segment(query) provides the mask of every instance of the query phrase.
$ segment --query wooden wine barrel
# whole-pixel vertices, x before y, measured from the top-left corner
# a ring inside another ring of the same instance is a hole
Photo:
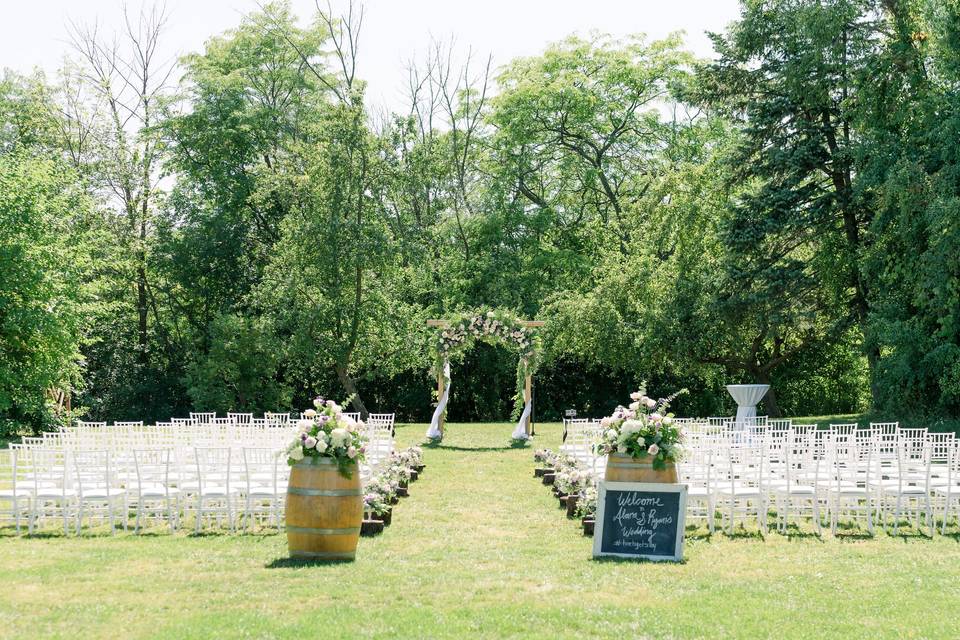
[[[605,482],[630,482],[663,483],[674,484],[678,482],[678,477],[675,463],[667,463],[665,468],[661,470],[653,469],[650,457],[640,458],[634,458],[625,454],[611,453],[608,457],[605,475]]]
[[[288,485],[286,508],[286,530],[290,556],[296,558],[310,558],[324,560],[354,560],[363,517],[362,491],[359,470],[355,463],[350,466],[351,478],[346,478],[339,473],[336,461],[330,458],[307,458],[293,465]]]

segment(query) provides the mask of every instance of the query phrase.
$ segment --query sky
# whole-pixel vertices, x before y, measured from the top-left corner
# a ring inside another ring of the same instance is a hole
[[[705,31],[722,31],[739,13],[737,0],[366,0],[357,74],[368,82],[368,104],[389,109],[402,109],[407,63],[424,55],[432,39],[455,41],[458,50],[470,49],[483,58],[491,53],[495,67],[519,56],[535,55],[551,43],[574,33],[587,34],[593,30],[617,36],[640,33],[656,39],[678,30],[685,31],[687,47],[699,56],[709,56],[713,52]],[[102,30],[116,30],[122,21],[122,0],[0,0],[0,67],[28,73],[36,66],[53,73],[71,50],[66,38],[69,22],[98,23]],[[238,25],[243,14],[258,9],[257,0],[166,0],[169,19],[163,42],[163,53],[171,57],[202,50],[205,39]],[[295,13],[305,20],[315,12],[314,0],[292,0]],[[128,7],[137,11],[144,1],[128,0]],[[333,9],[344,8],[346,0],[332,0]]]

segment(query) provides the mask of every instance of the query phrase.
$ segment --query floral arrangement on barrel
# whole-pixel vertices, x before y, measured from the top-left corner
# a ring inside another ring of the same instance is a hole
[[[668,463],[675,463],[682,455],[683,433],[674,423],[674,414],[666,412],[670,403],[678,396],[688,391],[683,389],[664,399],[656,400],[647,396],[645,389],[642,388],[630,395],[632,401],[627,408],[619,406],[611,416],[601,419],[601,425],[604,429],[600,442],[594,447],[599,456],[614,453],[624,454],[636,458],[651,458],[652,468],[659,470],[665,469]]]
[[[305,458],[330,458],[336,461],[340,475],[351,478],[353,466],[364,460],[366,440],[362,432],[363,422],[344,414],[342,406],[332,400],[317,397],[314,401],[315,408],[305,411],[301,420],[297,423],[298,433],[285,452],[289,466],[295,465]],[[344,404],[350,401],[349,397]]]

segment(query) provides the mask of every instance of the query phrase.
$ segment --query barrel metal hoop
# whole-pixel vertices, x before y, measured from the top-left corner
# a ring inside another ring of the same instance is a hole
[[[286,526],[287,532],[294,533],[308,534],[329,535],[348,535],[360,532],[361,528],[360,527],[338,528],[321,528],[290,526]]]
[[[344,467],[351,468],[357,466],[356,460],[342,461],[329,457],[320,457],[306,456],[299,461],[293,466],[334,466],[338,467],[342,464]]]
[[[355,559],[355,552],[349,553],[317,552],[297,551],[293,551],[289,554],[294,558],[304,558],[327,559]]]
[[[362,496],[362,489],[356,489],[331,490],[323,489],[314,489],[288,486],[288,495],[307,496],[320,496],[335,497],[358,496]]]

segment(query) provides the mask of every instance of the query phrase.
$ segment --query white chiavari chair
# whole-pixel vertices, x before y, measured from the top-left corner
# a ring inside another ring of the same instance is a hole
[[[227,418],[232,420],[238,425],[247,424],[251,424],[253,419],[253,413],[241,413],[227,412]]]
[[[18,465],[20,449],[0,449],[0,507],[6,506],[0,509],[0,518],[6,518],[10,522],[15,524],[16,531],[19,535],[21,529],[21,521],[28,521],[30,516],[31,493],[23,475],[22,466]]]
[[[827,456],[832,473],[824,495],[830,515],[831,532],[836,535],[838,524],[842,521],[855,521],[865,520],[869,532],[873,535],[873,492],[868,485],[867,470],[871,468],[872,458],[875,443],[868,431],[865,435],[856,430],[848,433],[834,432],[830,434],[829,449]]]
[[[688,486],[687,497],[687,517],[693,519],[702,519],[712,534],[715,529],[715,497],[717,488],[714,464],[714,453],[717,448],[715,436],[698,434],[688,436],[687,449],[687,458],[679,464],[680,478]]]
[[[901,439],[898,445],[897,458],[896,478],[882,484],[880,506],[883,518],[883,527],[887,528],[887,517],[891,514],[894,520],[893,535],[897,535],[902,516],[909,520],[912,514],[919,529],[922,515],[933,534],[932,504],[930,494],[930,447],[925,437],[919,437],[918,430],[900,430]]]
[[[950,516],[955,510],[960,514],[960,440],[954,439],[950,444],[947,454],[947,473],[942,477],[938,477],[936,481],[931,480],[931,490],[938,503],[938,511],[942,512],[942,518],[941,533],[945,535]]]
[[[235,531],[234,506],[239,493],[239,487],[233,486],[232,451],[230,447],[195,447],[194,452],[197,471],[197,487],[194,495],[196,520],[196,533],[200,532],[205,517],[211,515],[216,516],[217,525],[223,524],[221,516],[225,516],[230,531]]]
[[[109,450],[79,450],[72,453],[77,492],[76,533],[79,535],[85,516],[93,516],[109,522],[111,535],[115,534],[115,523],[118,516],[125,531],[127,527],[127,494],[116,479],[111,463],[111,456]]]
[[[279,527],[287,487],[285,478],[281,472],[281,465],[286,466],[285,462],[278,457],[275,449],[245,447],[242,451],[244,466],[244,498],[243,527],[246,531],[259,514],[267,516],[274,527]]]
[[[154,518],[158,520],[165,520],[172,533],[179,527],[180,501],[180,490],[171,483],[170,470],[171,464],[171,448],[152,448],[150,449],[138,449],[134,451],[136,478],[133,488],[133,499],[136,509],[135,532],[139,533],[142,519]]]
[[[809,517],[815,524],[818,534],[821,532],[820,507],[819,498],[816,485],[809,482],[810,476],[805,473],[812,458],[808,449],[811,445],[811,437],[790,430],[782,450],[782,474],[773,480],[769,493],[773,496],[776,507],[778,529],[782,534],[788,530],[791,515],[801,519]]]
[[[752,513],[756,516],[761,533],[765,535],[767,524],[767,491],[764,485],[764,463],[766,457],[762,442],[748,441],[737,437],[738,434],[730,434],[721,445],[722,454],[727,477],[719,482],[717,491],[718,505],[722,520],[726,523],[728,533],[733,533],[739,516],[743,520]]]
[[[28,446],[29,476],[28,482],[31,493],[31,512],[28,530],[32,533],[37,527],[42,525],[47,516],[62,519],[64,534],[69,534],[69,521],[75,513],[76,497],[70,478],[70,458],[64,450],[45,450],[37,446]]]

